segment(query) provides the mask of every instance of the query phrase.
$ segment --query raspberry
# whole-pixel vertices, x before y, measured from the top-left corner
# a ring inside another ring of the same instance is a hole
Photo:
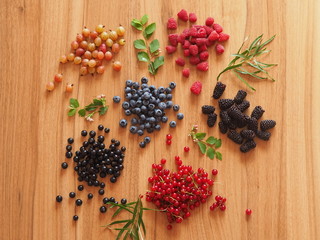
[[[207,51],[207,49],[208,49],[206,45],[203,45],[198,47],[198,51],[201,53],[202,52]]]
[[[210,34],[208,38],[209,41],[214,42],[214,41],[219,39],[219,34],[215,31],[213,30]]]
[[[215,109],[215,107],[213,106],[207,105],[203,105],[202,108],[202,113],[205,114],[209,114],[214,113]]]
[[[200,63],[200,59],[199,56],[191,56],[189,59],[190,64],[193,65],[198,65],[196,64]]]
[[[219,38],[218,41],[220,42],[227,41],[228,40],[230,36],[228,34],[220,32],[222,33],[219,34]]]
[[[230,138],[233,141],[238,144],[242,144],[243,140],[242,136],[236,131],[234,130],[229,130],[227,135],[229,139]]]
[[[242,112],[243,112],[250,107],[250,102],[245,100],[243,100],[242,103],[241,103],[237,105],[236,105],[238,109]]]
[[[185,41],[183,45],[184,50],[185,49],[189,49],[189,48],[191,45],[190,41],[186,40]]]
[[[201,93],[202,87],[202,83],[198,81],[194,82],[190,88],[190,90],[193,94],[198,95]]]
[[[213,42],[208,39],[206,41],[206,46],[209,47],[215,44],[215,42]]]
[[[187,28],[183,30],[182,34],[186,35],[185,36],[185,37],[189,37],[190,35],[189,34],[189,30],[191,30]]]
[[[178,58],[175,60],[176,64],[180,66],[184,66],[185,64],[185,60],[179,57],[180,58]]]
[[[178,36],[180,35],[176,34],[169,34],[168,37],[168,39],[171,45],[175,47],[178,45]]]
[[[219,54],[225,53],[223,52],[225,51],[223,45],[219,44],[217,44],[216,47],[216,53]]]
[[[213,24],[213,28],[217,33],[221,33],[223,30],[223,28],[218,24]]]
[[[258,123],[256,118],[252,117],[247,121],[248,125],[248,129],[251,130],[252,130],[256,133],[258,129]]]
[[[231,123],[231,119],[227,112],[228,111],[221,111],[220,114],[221,121],[227,126]]]
[[[198,46],[202,46],[206,44],[207,39],[205,38],[196,38],[195,40],[195,44]]]
[[[189,13],[189,21],[193,23],[197,21],[197,17],[195,13]]]
[[[169,45],[167,47],[166,45],[166,50],[168,54],[171,54],[175,52],[177,48],[173,46]]]
[[[196,45],[192,45],[189,47],[190,53],[190,54],[194,56],[198,54],[198,46]]]
[[[167,24],[167,29],[174,30],[178,29],[177,28],[177,21],[173,18],[169,18]]]
[[[197,33],[197,36],[195,36],[199,38],[203,38],[207,37],[207,34],[205,29],[204,28],[200,28]]]
[[[256,147],[256,143],[252,140],[250,140],[244,143],[240,146],[240,151],[244,153],[245,153],[255,148]]]
[[[208,59],[209,55],[208,51],[204,51],[200,53],[199,56],[200,60],[202,61],[206,61]]]
[[[206,72],[208,70],[209,66],[208,67],[208,62],[204,61],[205,62],[202,62],[198,64],[197,63],[197,68],[198,70]]]
[[[222,110],[226,110],[231,107],[234,103],[235,102],[231,99],[221,99],[218,101],[220,109]]]
[[[183,51],[184,53],[185,58],[186,57],[190,56],[190,50],[188,49],[184,49]]]
[[[249,139],[251,140],[256,136],[254,131],[250,130],[247,130],[245,129],[240,132],[240,133],[243,138]]]
[[[237,104],[243,103],[242,102],[245,98],[247,95],[247,93],[245,91],[241,90],[239,90],[236,95],[234,99],[234,102]]]
[[[274,127],[275,127],[276,123],[276,121],[272,120],[262,120],[260,123],[260,127],[262,131],[265,131]]]
[[[205,22],[206,26],[212,26],[214,22],[214,19],[212,17],[208,17]]]
[[[258,130],[256,133],[256,136],[261,139],[265,141],[268,141],[271,136],[271,133],[267,131],[262,131]]]
[[[180,20],[187,22],[188,20],[188,14],[186,10],[182,9],[177,15]]]
[[[198,33],[198,32],[197,28],[193,27],[189,29],[189,36],[196,37]]]
[[[218,127],[219,125],[219,129],[222,134],[226,134],[228,130],[227,124],[226,126],[223,122],[219,122]]]
[[[213,30],[213,28],[208,26],[203,26],[203,27],[206,31],[207,36],[209,36]]]
[[[186,35],[185,37],[185,33],[184,35],[183,33],[179,35],[177,39],[178,43],[181,43],[183,45],[185,41]]]
[[[187,78],[189,77],[190,73],[190,69],[188,68],[186,68],[182,70],[182,75]]]
[[[211,96],[215,99],[219,99],[223,93],[226,87],[226,85],[220,82],[217,82],[216,86],[215,87],[213,92],[213,96]]]
[[[251,117],[253,117],[257,119],[257,120],[260,119],[265,111],[261,106],[256,106],[253,110],[251,114]]]
[[[217,119],[217,114],[213,113],[212,113],[208,115],[207,123],[208,127],[212,127],[214,126]]]

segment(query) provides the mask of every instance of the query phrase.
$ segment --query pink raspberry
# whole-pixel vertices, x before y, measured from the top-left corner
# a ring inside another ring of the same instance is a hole
[[[206,44],[206,40],[208,39],[205,38],[196,38],[196,41],[195,42],[197,46],[201,46]]]
[[[200,59],[199,56],[191,56],[189,59],[190,64],[193,65],[198,65],[196,64],[200,63]]]
[[[180,43],[183,45],[185,41],[185,37],[186,38],[184,34],[183,33],[179,35],[177,40],[179,44]]]
[[[186,57],[190,56],[190,50],[188,49],[184,49],[183,51],[184,53],[185,58]]]
[[[188,14],[186,10],[182,9],[177,15],[180,20],[187,22],[188,20]]]
[[[176,51],[176,47],[169,45],[167,47],[166,45],[166,50],[168,54],[171,54],[175,52]]]
[[[198,30],[194,27],[193,27],[189,29],[189,36],[196,37],[198,33]]]
[[[225,51],[223,45],[219,44],[217,44],[216,47],[216,52],[217,54],[221,54]]]
[[[219,38],[218,41],[220,42],[227,41],[228,40],[230,36],[227,34],[222,32],[219,34]]]
[[[223,28],[218,24],[213,24],[213,28],[217,33],[221,33],[223,30]]]
[[[205,29],[204,28],[200,28],[197,33],[197,36],[195,36],[199,38],[203,38],[207,37],[207,34]]]
[[[215,44],[215,41],[210,41],[208,38],[206,41],[206,46],[209,47]]]
[[[213,28],[208,26],[204,26],[202,27],[206,30],[207,36],[209,36],[213,30]]]
[[[219,35],[216,31],[212,31],[208,38],[208,40],[212,42],[219,39]]]
[[[185,36],[185,37],[189,37],[190,35],[189,31],[190,33],[190,29],[187,28],[183,30],[182,34],[186,35]]]
[[[186,68],[182,70],[182,75],[187,78],[189,77],[190,73],[190,69],[188,68]]]
[[[190,53],[190,54],[194,56],[198,54],[198,46],[196,45],[192,45],[189,47]]]
[[[173,46],[177,46],[178,44],[178,36],[180,35],[176,34],[169,34],[168,37],[168,39],[171,45]]]
[[[176,30],[178,25],[177,26],[177,21],[173,18],[169,18],[167,24],[167,29],[174,30]]]
[[[189,21],[193,23],[197,21],[197,17],[195,13],[189,13]]]
[[[208,67],[208,62],[204,61],[205,62],[202,62],[198,64],[197,63],[197,68],[198,70],[206,72],[208,70],[209,66]]]
[[[199,51],[200,53],[204,51],[208,51],[206,50],[208,49],[205,43],[204,45],[200,46],[199,47]]]
[[[184,50],[185,49],[189,49],[189,48],[191,45],[191,43],[187,40],[186,39],[183,45]]]
[[[180,66],[184,66],[185,64],[185,60],[182,58],[180,57],[175,60],[176,64]]]
[[[199,56],[200,60],[202,61],[206,61],[207,60],[209,56],[209,52],[208,51],[204,51],[200,53]]]
[[[198,81],[194,82],[190,88],[190,90],[193,94],[198,95],[201,93],[202,87],[202,83]]]
[[[192,25],[192,27],[196,28],[198,30],[204,26],[200,25]]]
[[[208,17],[205,22],[206,26],[212,26],[214,22],[214,19],[212,17]]]
[[[189,41],[190,41],[191,44],[195,44],[196,42],[196,37],[191,37]]]

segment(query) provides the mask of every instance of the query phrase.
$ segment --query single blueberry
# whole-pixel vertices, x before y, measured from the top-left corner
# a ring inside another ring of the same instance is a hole
[[[145,148],[146,144],[143,140],[142,142],[139,143],[140,148]]]
[[[141,114],[140,116],[140,120],[145,120],[146,118],[144,114]]]
[[[139,108],[134,108],[135,112],[135,114],[139,114],[141,111],[141,109]]]
[[[141,79],[141,83],[148,83],[148,78],[146,77],[142,77]]]
[[[153,110],[155,107],[155,105],[151,103],[151,104],[148,105],[148,110]]]
[[[130,106],[129,102],[123,102],[122,106],[124,110],[125,109],[129,109]]]
[[[143,100],[143,105],[148,105],[149,103],[149,101],[147,100]]]
[[[147,129],[151,127],[151,125],[148,121],[145,125],[146,130]]]
[[[132,126],[133,125],[137,125],[138,122],[137,118],[132,118],[131,121]]]
[[[129,87],[133,86],[132,85],[132,81],[131,80],[127,80],[126,82],[126,86]]]
[[[140,129],[140,130],[137,131],[137,133],[140,137],[141,136],[144,134],[144,131]]]
[[[170,121],[169,125],[171,128],[175,128],[176,126],[176,122],[174,121]]]
[[[156,109],[155,112],[156,117],[157,116],[161,116],[162,115],[162,111],[160,109]]]
[[[159,99],[162,100],[166,99],[166,95],[164,93],[160,93],[162,94],[159,94]]]
[[[165,88],[161,86],[161,87],[158,88],[158,92],[160,93],[164,93],[165,89]]]
[[[130,102],[129,102],[131,107],[135,107],[136,105],[136,101],[134,100],[130,100]]]
[[[125,114],[126,116],[130,116],[132,113],[128,108],[126,111],[125,109]]]
[[[142,101],[141,100],[137,100],[136,102],[136,106],[139,107],[143,106],[142,105]]]
[[[145,129],[145,125],[144,124],[140,124],[139,129],[144,130]]]
[[[130,132],[134,134],[136,133],[138,129],[137,128],[136,126],[131,126],[130,128]]]
[[[172,89],[170,88],[166,88],[165,91],[165,93],[170,94],[172,91]]]
[[[174,105],[173,106],[173,110],[175,111],[179,111],[180,107],[180,106],[176,104]]]
[[[173,89],[176,87],[176,83],[174,82],[170,82],[169,85],[170,88]]]
[[[172,100],[172,94],[167,94],[166,99],[167,100]]]
[[[138,90],[140,86],[141,85],[137,82],[134,82],[132,86],[134,89]]]
[[[155,123],[156,119],[154,117],[150,117],[149,122],[151,123]]]
[[[158,105],[159,108],[161,109],[165,109],[166,107],[166,103],[162,102],[161,101]]]
[[[154,130],[153,128],[148,128],[147,131],[148,133],[152,133]]]
[[[153,91],[157,89],[156,88],[154,85],[150,85],[149,88],[152,92]]]
[[[130,110],[132,114],[136,114],[136,112],[135,108]],[[126,111],[127,111],[127,110],[126,109]]]
[[[142,108],[140,108],[142,112],[143,112],[147,111],[147,107],[144,105],[142,106],[140,107]]]
[[[182,120],[184,118],[184,114],[182,113],[178,113],[177,115],[177,119],[180,120]]]
[[[127,125],[127,120],[123,119],[122,119],[119,121],[119,125],[122,127],[126,127]]]
[[[144,138],[144,142],[148,144],[149,143],[151,142],[151,138],[147,136],[147,137]]]
[[[141,89],[149,88],[148,87],[148,85],[143,83],[142,85],[141,83]]]
[[[161,120],[164,124],[165,123],[168,121],[168,117],[164,116],[161,118]]]
[[[126,87],[125,89],[125,93],[130,93],[131,92],[131,88],[130,87]]]
[[[158,131],[162,128],[161,127],[158,123],[157,125],[155,125],[154,129]]]
[[[126,99],[130,100],[132,98],[132,94],[131,93],[127,93],[125,97]]]

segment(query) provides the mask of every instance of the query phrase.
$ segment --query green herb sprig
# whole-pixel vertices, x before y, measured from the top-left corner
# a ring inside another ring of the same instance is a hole
[[[246,40],[243,43],[236,54],[232,54],[234,58],[223,71],[221,71],[217,77],[217,82],[221,75],[226,72],[230,70],[235,74],[237,78],[241,80],[247,87],[256,92],[256,89],[251,86],[242,76],[250,76],[256,79],[263,80],[270,80],[274,82],[276,80],[268,74],[268,68],[278,65],[276,64],[269,64],[258,61],[256,58],[262,55],[271,51],[266,49],[266,45],[273,41],[275,37],[275,35],[266,41],[262,43],[263,34],[255,39],[250,45],[247,49],[240,53],[241,50]]]
[[[206,154],[210,159],[214,159],[215,158],[219,160],[222,160],[222,154],[219,152],[215,150],[221,147],[222,143],[221,139],[218,139],[212,136],[210,136],[205,140],[204,140],[207,134],[202,132],[197,132],[197,125],[196,125],[194,126],[193,126],[189,134],[189,135],[195,143],[197,143],[202,154]]]
[[[149,46],[147,41],[152,35],[156,29],[156,23],[152,23],[146,26],[147,23],[149,18],[148,15],[144,15],[140,20],[136,19],[131,20],[131,25],[136,29],[143,32],[142,33],[144,39],[138,39],[134,41],[134,47],[139,50],[143,50],[137,53],[137,57],[139,61],[146,62],[148,63],[148,71],[153,75],[155,75],[160,67],[164,64],[164,58],[163,56],[159,56],[160,52],[160,44],[158,39],[154,39]]]
[[[96,97],[98,98],[94,98],[92,102],[88,105],[87,105],[83,108],[78,110],[78,115],[81,117],[85,117],[86,120],[90,121],[94,121],[92,117],[97,113],[102,116],[103,115],[107,112],[109,106],[106,103],[105,95],[100,95]],[[70,105],[69,106],[68,116],[73,116],[77,113],[77,109],[80,107],[78,100],[72,97],[69,101]]]

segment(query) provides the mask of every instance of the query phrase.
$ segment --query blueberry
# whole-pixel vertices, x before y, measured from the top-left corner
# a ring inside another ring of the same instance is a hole
[[[153,96],[158,96],[159,92],[158,94],[158,90],[154,90],[153,92]]]
[[[151,123],[155,123],[156,121],[157,120],[153,117],[150,117],[149,122]]]
[[[162,127],[158,124],[154,127],[155,129],[155,130],[159,131],[161,128]]]
[[[149,143],[151,142],[151,138],[147,136],[147,137],[144,138],[144,142],[148,144]]]
[[[143,105],[146,105],[144,106],[149,105],[150,102],[147,100],[143,100]]]
[[[129,100],[132,98],[132,94],[131,93],[127,93],[125,98]]]
[[[148,109],[151,110],[153,110],[155,107],[155,105],[151,103],[151,104],[148,105]]]
[[[137,100],[136,103],[137,108],[138,107],[142,106],[142,101],[141,100]]]
[[[130,132],[134,134],[135,133],[137,132],[137,127],[135,126],[131,126],[130,128]]]
[[[122,104],[122,108],[125,109],[129,109],[130,105],[129,102],[123,102]]]
[[[135,108],[128,111],[131,111],[132,114],[136,114],[136,112]],[[127,110],[126,109],[126,111],[127,111]]]
[[[127,125],[127,120],[123,119],[122,119],[119,121],[119,125],[122,127],[126,127]]]
[[[156,109],[155,112],[156,117],[157,116],[161,116],[162,115],[162,111],[160,109]]]
[[[172,93],[172,89],[170,88],[166,88],[165,91],[165,93],[169,94]]]
[[[140,137],[141,136],[144,134],[144,131],[142,130],[138,130],[137,133]]]
[[[148,83],[148,78],[146,77],[142,77],[141,79],[141,83]]]
[[[167,94],[166,99],[167,100],[172,100],[172,94]]]
[[[165,100],[166,99],[166,95],[164,93],[160,93],[162,94],[159,94],[159,99],[161,100]]]
[[[148,85],[143,83],[142,85],[141,83],[141,89],[149,88],[148,87]]]
[[[164,124],[165,123],[168,121],[168,117],[164,116],[161,118],[161,120]]]
[[[148,88],[144,88],[143,90],[144,94],[145,92],[150,93],[152,91]]]
[[[176,87],[176,83],[174,82],[170,82],[169,85],[170,88],[173,89]]]
[[[132,85],[133,88],[137,90],[139,89],[140,85],[138,82],[134,82]]]
[[[130,93],[131,92],[131,88],[130,87],[126,87],[125,89],[125,93]]]
[[[152,92],[153,91],[157,89],[156,88],[154,85],[150,85],[149,88]]]
[[[129,104],[130,104],[131,107],[135,107],[136,105],[136,101],[134,100],[130,100]]]
[[[145,129],[145,125],[144,124],[140,124],[139,129],[144,130]]]
[[[158,88],[158,92],[160,93],[164,93],[165,89],[165,88],[161,86],[161,87]]]
[[[174,105],[173,106],[173,110],[175,111],[179,111],[180,107],[180,106],[176,104]]]
[[[169,125],[171,128],[175,128],[176,126],[176,122],[175,121],[171,121],[169,124]]]
[[[147,129],[148,134],[149,133],[151,133],[155,130],[152,128],[151,128]]]
[[[166,103],[162,102],[161,101],[158,105],[159,108],[161,109],[165,109],[166,107]]]
[[[139,108],[134,108],[135,112],[135,114],[139,114],[141,111],[141,109]]]
[[[126,116],[130,116],[132,113],[128,108],[126,111],[125,109],[125,114]]]
[[[137,90],[133,89],[131,89],[131,94],[135,95],[135,93],[138,97],[137,93]]]
[[[119,96],[115,96],[114,95],[113,100],[115,103],[119,103],[121,99]]]
[[[144,114],[140,115],[140,120],[145,120],[146,118]]]
[[[140,148],[145,148],[146,144],[143,140],[142,142],[139,143]]]
[[[173,102],[171,101],[167,101],[166,104],[166,108],[169,109],[173,106]]]
[[[127,80],[126,82],[126,86],[129,87],[133,86],[132,85],[132,81],[131,80]]]
[[[151,128],[151,124],[149,122],[145,124],[145,128],[147,129]]]
[[[177,119],[180,120],[182,120],[184,118],[184,114],[182,113],[178,113],[177,115]]]

